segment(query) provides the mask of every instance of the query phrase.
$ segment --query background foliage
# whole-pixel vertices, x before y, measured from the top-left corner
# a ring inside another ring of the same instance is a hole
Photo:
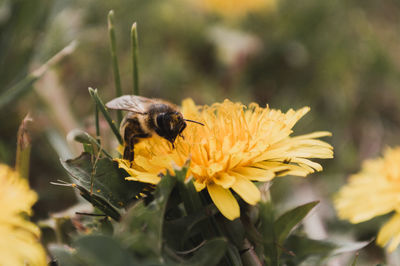
[[[17,126],[28,111],[36,119],[32,126],[33,140],[30,181],[41,197],[35,208],[35,219],[46,219],[50,213],[62,210],[76,202],[75,194],[69,189],[51,186],[49,182],[67,178],[57,157],[70,158],[79,154],[79,146],[66,142],[65,137],[70,130],[78,127],[94,134],[93,107],[86,87],[96,87],[104,100],[114,98],[114,86],[106,20],[109,9],[115,10],[115,25],[122,86],[125,93],[131,91],[130,27],[135,20],[138,24],[140,53],[139,58],[141,95],[162,98],[178,103],[185,97],[193,97],[198,104],[207,104],[227,98],[245,103],[253,101],[284,110],[309,105],[312,111],[297,127],[298,133],[327,129],[334,134],[330,142],[335,148],[335,159],[323,163],[326,170],[307,179],[287,178],[275,182],[272,197],[277,206],[284,209],[321,198],[321,203],[311,218],[305,222],[304,229],[309,235],[319,238],[328,237],[344,241],[369,239],[376,234],[379,219],[355,226],[337,220],[330,203],[331,196],[344,182],[348,174],[358,171],[361,160],[378,155],[384,146],[399,144],[400,123],[399,58],[400,37],[398,33],[400,6],[397,1],[322,1],[316,0],[278,1],[276,8],[250,13],[243,17],[222,17],[215,13],[204,11],[190,1],[176,0],[95,1],[1,0],[0,8],[0,93],[4,92],[74,39],[80,41],[77,49],[34,85],[33,89],[1,109],[0,116],[0,161],[13,165]],[[382,250],[372,244],[360,252],[359,261],[390,262]],[[106,123],[102,120],[104,139],[112,139]],[[109,151],[117,144],[104,142]],[[338,257],[345,260],[350,256]]]

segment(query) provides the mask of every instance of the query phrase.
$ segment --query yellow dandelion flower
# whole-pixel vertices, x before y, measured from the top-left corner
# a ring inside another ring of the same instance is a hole
[[[206,126],[201,126],[189,123],[183,133],[184,138],[178,138],[175,143],[175,149],[164,139],[158,136],[143,140],[135,145],[135,157],[134,162],[118,159],[119,164],[130,176],[126,179],[156,184],[160,181],[160,173],[164,174],[168,171],[174,176],[174,166],[182,166],[190,157],[190,163],[187,174],[187,178],[192,177],[198,192],[206,188],[212,200],[223,215],[232,220],[240,216],[239,206],[231,191],[233,191],[249,204],[254,205],[260,200],[260,192],[253,181],[268,182],[276,176],[290,175],[305,176],[310,173],[323,170],[321,165],[307,158],[332,158],[333,154],[332,148],[329,144],[315,138],[331,135],[329,132],[316,132],[309,134],[295,137],[291,137],[292,129],[296,122],[309,111],[308,106],[297,111],[290,110],[286,113],[266,107],[262,108],[253,102],[249,107],[226,100],[222,103],[216,103],[211,106],[197,107],[191,99],[183,101],[182,112],[185,118],[202,122]]]
[[[210,12],[214,12],[223,16],[228,17],[240,17],[245,15],[250,12],[254,11],[263,10],[270,11],[275,9],[276,5],[276,0],[253,0],[249,1],[243,0],[203,0],[199,2],[197,0],[196,2],[200,7]]]
[[[400,146],[393,149],[388,148],[384,153],[384,157],[365,161],[360,172],[351,176],[350,177],[347,185],[342,188],[335,197],[334,202],[338,215],[342,219],[346,219],[353,223],[358,223],[366,221],[380,215],[395,211],[393,217],[380,229],[377,239],[377,245],[384,246],[390,242],[388,248],[389,252],[394,251],[400,242],[400,173]]]
[[[36,193],[30,189],[26,180],[20,178],[18,173],[3,164],[0,164],[0,207],[1,211],[0,220],[0,265],[47,265],[45,252],[39,241],[40,235],[40,231],[38,227],[24,218],[24,215],[31,215],[31,208],[37,199]]]

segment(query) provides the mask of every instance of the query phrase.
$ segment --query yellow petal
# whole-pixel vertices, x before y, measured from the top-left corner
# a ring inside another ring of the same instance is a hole
[[[364,172],[350,176],[349,183],[340,189],[336,196],[334,201],[336,209],[340,218],[349,220],[353,223],[357,223],[365,221],[377,216],[391,212],[399,206],[399,199],[400,187],[389,182],[378,173],[368,173]]]
[[[248,179],[253,180],[264,182],[272,180],[274,178],[275,174],[271,171],[265,169],[254,167],[240,167],[235,169],[234,168],[234,172],[247,177]]]
[[[221,186],[226,189],[230,188],[235,182],[236,180],[234,176],[226,173],[221,173],[223,174],[220,174],[216,177],[213,179],[216,184]]]
[[[142,172],[130,167],[130,163],[128,160],[120,159],[115,159],[113,160],[118,162],[119,169],[120,168],[121,168],[125,170],[130,176],[125,178],[127,180],[143,182],[145,183],[158,184],[161,179],[160,178],[158,174],[159,173]]]
[[[232,189],[245,201],[249,204],[251,205],[255,205],[260,200],[261,196],[261,194],[256,185],[252,182],[246,178],[240,175],[236,175],[236,182],[233,184]]]
[[[198,192],[202,190],[206,187],[204,183],[197,182],[196,179],[193,183],[195,187],[196,191],[198,191]]]
[[[400,241],[400,214],[396,213],[380,230],[378,234],[377,240],[377,244],[383,247],[384,246],[391,240],[388,250],[390,252],[394,251],[397,247]]]
[[[144,172],[141,173],[137,175],[130,176],[125,178],[127,180],[143,182],[143,183],[158,184],[161,179],[158,175]]]
[[[115,160],[118,164],[119,168],[123,168],[122,169],[126,170],[130,168],[130,162],[128,160],[120,159],[114,159],[114,162]]]
[[[222,165],[217,163],[214,163],[210,165],[209,166],[207,169],[207,173],[209,176],[213,176],[216,173],[222,170],[223,170],[223,166]]]
[[[330,136],[332,136],[332,133],[327,131],[318,131],[316,132],[315,132],[299,136],[294,137],[291,139],[311,139],[323,137]]]
[[[287,117],[286,123],[290,129],[291,128],[292,128],[298,120],[300,120],[306,113],[310,111],[310,108],[306,106],[296,111],[293,115],[294,116],[290,116],[292,110],[290,110],[286,113],[289,114]]]
[[[292,162],[303,164],[309,166],[317,171],[322,171],[323,169],[321,165],[320,164],[307,159],[301,158],[296,158],[292,159]]]
[[[240,209],[238,204],[236,200],[230,191],[218,185],[214,184],[208,184],[207,187],[210,196],[212,200],[216,206],[224,216],[230,220],[234,220],[240,216]]]

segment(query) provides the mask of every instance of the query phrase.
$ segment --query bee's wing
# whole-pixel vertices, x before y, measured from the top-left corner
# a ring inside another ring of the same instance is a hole
[[[155,101],[146,97],[130,95],[125,95],[114,99],[106,103],[106,107],[110,109],[124,110],[141,114],[145,114],[147,113],[149,108],[148,107]]]

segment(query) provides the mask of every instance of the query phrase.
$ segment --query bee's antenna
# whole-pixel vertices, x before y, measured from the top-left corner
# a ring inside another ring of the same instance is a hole
[[[203,126],[204,126],[204,124],[200,122],[192,120],[186,119],[184,119],[185,121],[199,124]]]

